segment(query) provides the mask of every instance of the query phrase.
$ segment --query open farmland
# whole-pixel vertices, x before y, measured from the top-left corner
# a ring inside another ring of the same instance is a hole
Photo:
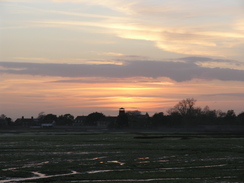
[[[0,137],[0,182],[107,182],[202,182],[207,183],[214,182],[244,182],[244,139],[243,135],[229,134],[189,134],[183,133],[179,134],[147,133],[103,133],[59,132],[28,132],[23,133],[2,133]]]

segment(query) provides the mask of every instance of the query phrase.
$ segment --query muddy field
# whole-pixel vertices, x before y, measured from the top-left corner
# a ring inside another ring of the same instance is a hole
[[[242,135],[220,134],[187,134],[133,133],[101,133],[57,132],[27,132],[23,133],[0,133],[0,182],[107,182],[188,182],[195,182],[214,183],[218,182],[231,183],[244,182],[244,138]]]

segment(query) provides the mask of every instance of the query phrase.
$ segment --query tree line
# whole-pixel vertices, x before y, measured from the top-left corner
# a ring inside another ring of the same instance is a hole
[[[237,115],[235,114],[234,110],[227,110],[227,113],[220,110],[212,110],[207,106],[203,108],[196,107],[196,100],[193,98],[188,98],[179,102],[173,107],[169,109],[166,114],[163,112],[156,113],[150,117],[147,112],[144,116],[140,111],[128,111],[115,117],[110,117],[106,116],[102,113],[96,112],[91,113],[85,117],[82,125],[91,126],[96,126],[98,121],[108,121],[108,128],[154,128],[166,126],[167,127],[187,126],[208,125],[244,125],[244,111]],[[74,116],[70,114],[66,114],[58,116],[54,114],[45,114],[44,112],[40,112],[36,120],[40,123],[46,123],[55,122],[55,125],[64,125],[68,126],[74,125],[75,121]],[[0,126],[9,125],[17,125],[17,121],[13,122],[11,118],[7,117],[4,114],[0,116]]]
[[[239,113],[241,114],[236,115],[234,111],[235,110],[227,110],[227,112],[224,112],[220,110],[211,110],[207,105],[203,108],[197,107],[195,106],[196,102],[196,100],[192,98],[188,98],[181,101],[173,107],[171,108],[167,111],[168,115],[164,115],[163,113],[157,113],[152,116],[153,120],[154,126],[160,125],[164,122],[164,125],[244,125],[244,112]]]

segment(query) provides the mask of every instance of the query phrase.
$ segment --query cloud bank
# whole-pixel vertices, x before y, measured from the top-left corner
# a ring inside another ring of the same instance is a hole
[[[150,61],[146,60],[134,61],[125,61],[123,65],[107,64],[74,64],[44,63],[31,63],[9,62],[0,62],[0,72],[3,73],[23,75],[57,76],[70,78],[71,77],[75,78],[88,77],[118,78],[130,78],[134,77],[157,78],[166,77],[177,82],[181,82],[188,81],[195,79],[216,80],[214,79],[225,81],[244,81],[244,70],[231,69],[227,68],[213,68],[203,67],[197,64],[199,62],[211,62],[213,61],[220,62],[221,60],[214,60],[209,58],[193,57],[189,57],[187,58],[183,58],[173,62],[172,61]],[[223,62],[227,62],[227,60],[222,60]]]
[[[113,40],[115,36],[120,39],[131,40],[139,40],[153,43],[154,48],[173,53],[189,55],[197,55],[214,56],[243,59],[243,55],[241,51],[244,44],[243,21],[243,4],[241,0],[224,1],[218,0],[200,0],[196,1],[192,0],[183,1],[177,0],[166,0],[162,1],[158,0],[149,1],[145,0],[118,0],[114,1],[108,0],[95,0],[91,1],[87,0],[42,0],[44,1],[36,0],[34,3],[32,0],[28,7],[22,5],[10,4],[9,10],[13,10],[14,14],[25,17],[20,21],[16,21],[13,25],[9,26],[10,21],[6,19],[0,29],[6,30],[15,29],[45,28],[52,32],[52,28],[81,31],[108,36]],[[37,2],[43,6],[58,7],[62,7],[67,3],[72,7],[81,7],[79,8],[66,9],[50,8],[40,8],[35,5]],[[26,2],[26,0],[6,0],[5,2]],[[89,7],[92,11],[88,13],[82,7],[84,6]],[[106,8],[106,15],[98,12]],[[45,14],[48,18],[39,18],[41,14]],[[20,13],[25,12],[26,17]],[[6,14],[6,17],[12,14]]]

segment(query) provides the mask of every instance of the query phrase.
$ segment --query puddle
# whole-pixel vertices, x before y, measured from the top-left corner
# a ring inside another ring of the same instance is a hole
[[[88,180],[74,181],[71,182],[147,182],[158,181],[162,181],[177,180],[182,180],[184,179],[176,178],[159,178],[155,179],[121,179],[105,180]]]
[[[2,169],[2,171],[7,171],[19,169],[23,168],[27,168],[39,166],[46,164],[50,163],[48,162],[50,161],[47,161],[39,163],[33,164],[35,163],[31,164],[25,165],[21,167],[16,167],[10,168]]]
[[[203,181],[219,179],[228,179],[237,178],[237,176],[226,176],[224,177],[218,177],[198,178],[161,178],[141,179],[125,179],[99,180],[83,180],[71,181],[74,182],[145,182],[170,181],[177,180],[181,181],[186,180],[199,180]],[[72,171],[71,173],[54,175],[47,175],[37,172],[32,172],[34,176],[35,177],[23,178],[18,178],[6,180],[0,180],[0,183],[17,182],[25,181],[30,180],[35,180],[49,178],[65,176],[80,174],[89,174],[104,173],[116,171],[127,171],[130,169],[123,169],[119,170],[95,170],[83,172]],[[166,168],[162,168],[165,169],[184,169],[188,168],[209,167],[213,167],[226,166],[224,165],[210,165],[208,166],[202,166],[190,167],[186,167]],[[118,161],[110,161],[113,163],[118,163]]]
[[[189,180],[193,180],[200,181],[198,180],[205,181],[210,180],[217,179],[221,178],[226,179],[236,178],[236,176],[228,176],[224,177],[219,177],[203,178],[163,178],[141,179],[121,179],[105,180],[87,180],[71,181],[74,182],[153,182],[157,181],[155,182],[162,181],[176,181],[174,180],[178,181]]]
[[[44,162],[43,162],[35,164],[31,164],[24,166],[23,167],[23,168],[35,166],[40,166],[46,164],[50,163],[48,162],[50,161],[46,161]]]
[[[81,144],[77,145],[73,145],[79,147],[84,147],[97,146],[110,146],[113,144]]]
[[[169,160],[159,160],[156,162],[164,163],[165,162],[169,162]]]
[[[95,170],[93,171],[87,171],[86,173],[90,174],[103,173],[114,171],[115,170]]]
[[[79,173],[75,171],[71,171],[73,172],[65,174],[51,175],[47,175],[37,172],[32,172],[35,176],[36,174],[36,177],[22,178],[18,178],[6,180],[1,180],[0,183],[15,182],[25,181],[30,180],[34,180],[46,178],[58,177],[62,176],[66,176],[78,174]]]
[[[149,157],[145,157],[143,158],[138,158],[136,159],[143,160],[149,159]]]
[[[218,167],[222,167],[228,165],[226,164],[223,164],[219,165],[212,165],[202,166],[190,167],[191,168],[207,168]]]
[[[107,163],[116,163],[122,165],[126,164],[118,161],[107,161]]]
[[[103,157],[97,157],[90,159],[87,160],[97,160],[102,159],[107,157],[105,156]]]
[[[2,171],[6,171],[15,170],[20,168],[22,167],[15,167],[17,168],[12,168],[2,169]]]
[[[150,161],[149,161],[141,161],[137,163],[144,164],[150,163]]]
[[[174,167],[170,168],[172,167],[166,168],[159,168],[162,170],[179,170],[186,169],[201,168],[206,168],[221,167],[228,165],[226,164],[221,164],[219,165],[213,165],[199,166],[184,167]]]
[[[117,161],[108,161],[104,162],[103,161],[99,162],[102,164],[103,163],[116,163],[121,165],[121,166],[125,164],[126,163],[124,163]]]
[[[83,155],[92,154],[93,153],[94,155],[94,152],[50,152],[45,154],[61,155],[72,155],[70,154],[75,155]]]
[[[228,160],[233,160],[244,159],[243,157],[236,157],[226,156],[228,157],[220,158],[207,158],[203,159],[203,158],[199,160],[204,161],[215,161]]]
[[[33,174],[39,177],[43,177],[42,178],[46,176],[47,175],[37,172],[32,172]]]
[[[37,172],[32,172],[34,176],[33,177],[23,178],[16,178],[5,180],[0,180],[0,183],[17,182],[25,181],[29,180],[33,180],[33,181],[35,180],[48,178],[59,177],[72,175],[83,174],[90,174],[103,173],[117,171],[127,171],[130,169],[122,169],[118,170],[119,169],[115,170],[94,170],[82,172],[73,171],[70,173],[63,174],[51,175],[47,175]],[[79,180],[78,182],[80,182]]]

